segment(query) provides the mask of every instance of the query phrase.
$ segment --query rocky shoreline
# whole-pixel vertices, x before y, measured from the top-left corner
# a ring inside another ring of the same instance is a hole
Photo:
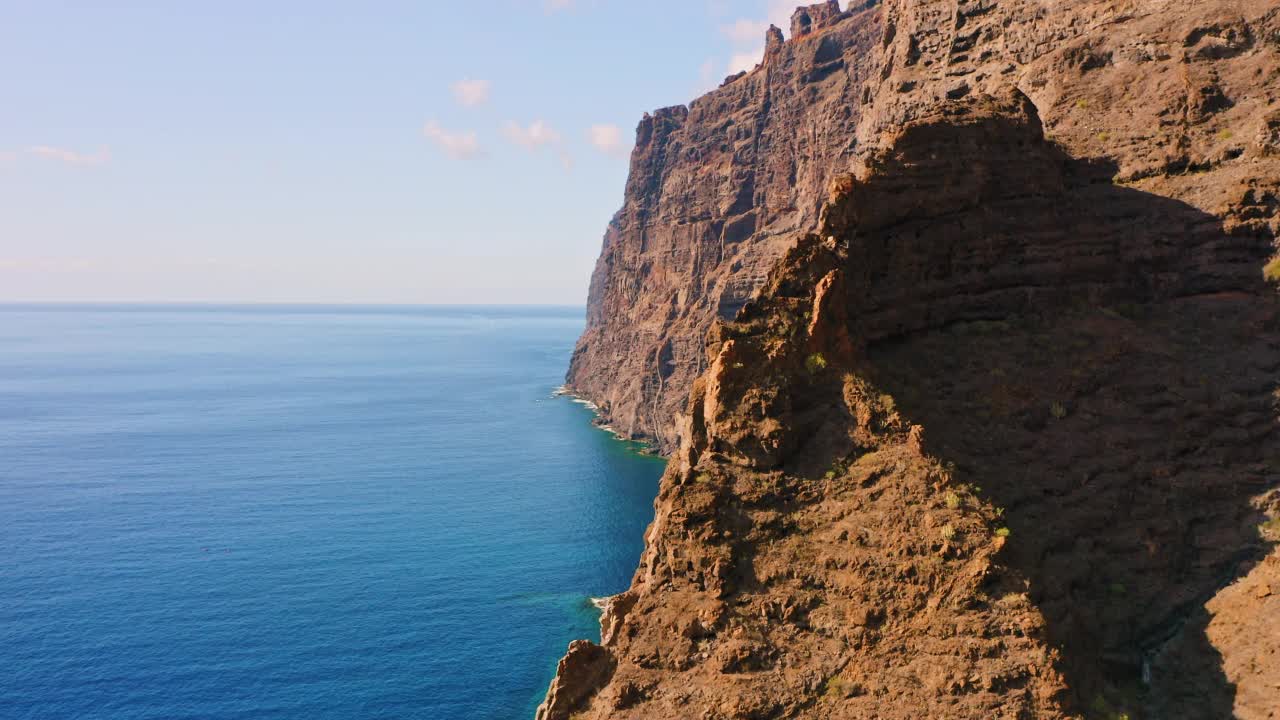
[[[611,425],[604,415],[600,407],[590,400],[580,396],[571,391],[565,384],[553,390],[552,397],[564,397],[569,399],[573,402],[581,405],[593,413],[591,424],[596,428],[612,435],[616,440],[631,444],[639,454],[655,456],[661,456],[656,447],[646,436],[628,436]]]

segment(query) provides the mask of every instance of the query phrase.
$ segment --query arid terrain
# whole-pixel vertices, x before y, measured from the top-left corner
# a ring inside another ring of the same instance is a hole
[[[671,457],[632,587],[608,603],[599,644],[577,641],[562,662],[538,720],[605,718],[958,718],[1255,719],[1280,717],[1280,295],[1280,7],[1271,0],[888,0],[842,9],[835,1],[798,9],[786,39],[773,28],[762,64],[689,105],[659,110],[640,121],[625,204],[608,228],[568,385],[620,432],[650,441]]]

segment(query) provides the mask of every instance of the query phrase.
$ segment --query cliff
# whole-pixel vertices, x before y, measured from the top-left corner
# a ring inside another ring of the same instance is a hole
[[[867,77],[874,71],[875,45],[881,37],[879,12],[840,13],[835,2],[822,6],[804,42],[783,42],[780,31],[770,31],[764,65],[756,71],[729,78],[720,88],[688,105],[658,110],[639,122],[624,203],[607,230],[589,292],[587,328],[579,342],[566,381],[572,392],[593,401],[613,429],[632,438],[650,440],[665,454],[675,449],[674,415],[682,409],[693,379],[704,369],[702,339],[714,318],[731,319],[760,286],[770,268],[799,232],[815,227],[828,183],[853,167],[855,138]]]
[[[683,109],[661,111],[641,122],[626,204],[610,227],[592,286],[590,319],[569,374],[573,389],[600,403],[616,427],[656,438],[672,452],[637,575],[603,614],[601,644],[574,643],[539,713],[540,718],[1270,718],[1280,713],[1280,553],[1280,393],[1280,269],[1280,8],[1267,1],[893,0],[847,13],[831,2],[798,10],[789,41],[772,31],[763,65]]]

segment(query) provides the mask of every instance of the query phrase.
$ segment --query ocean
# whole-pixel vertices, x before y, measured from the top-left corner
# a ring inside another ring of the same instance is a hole
[[[581,308],[454,307],[42,306],[0,306],[0,718],[7,720],[341,719],[530,720],[570,639],[598,637],[597,614],[588,599],[625,590],[637,563],[663,463],[591,426],[591,410],[552,391],[560,384],[584,317]]]

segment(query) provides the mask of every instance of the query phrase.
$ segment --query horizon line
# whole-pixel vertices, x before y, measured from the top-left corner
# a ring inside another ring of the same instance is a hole
[[[0,299],[0,307],[193,307],[268,307],[387,308],[553,308],[572,309],[585,308],[587,303],[519,303],[377,302],[311,301],[267,301],[245,300],[222,301],[146,300],[14,300]]]

